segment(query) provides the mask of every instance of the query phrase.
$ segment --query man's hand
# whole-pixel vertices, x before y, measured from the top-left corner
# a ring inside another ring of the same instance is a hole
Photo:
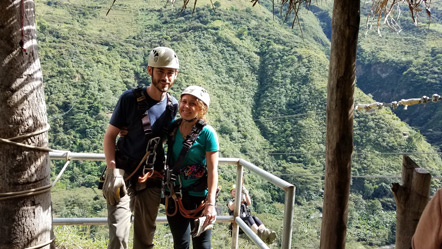
[[[127,127],[122,127],[119,133],[118,132],[119,137],[124,137],[128,134],[128,130]]]
[[[124,175],[125,171],[123,169],[113,168],[107,168],[106,170],[106,174],[104,183],[103,188],[103,195],[107,201],[107,203],[111,205],[115,205],[119,203],[120,199],[120,197],[122,197],[127,194],[127,192],[124,180]]]

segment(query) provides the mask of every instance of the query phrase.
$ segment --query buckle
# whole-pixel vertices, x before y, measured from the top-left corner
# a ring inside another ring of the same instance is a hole
[[[144,167],[143,170],[143,175],[149,174],[148,178],[149,177],[152,175],[153,175],[154,171],[154,170],[155,169],[151,168]]]
[[[149,152],[149,155],[154,154],[158,145],[160,142],[160,137],[154,137],[156,138],[149,139],[146,149],[146,152]]]
[[[168,170],[166,176],[166,181],[172,184],[174,184],[177,178],[175,174],[171,173],[170,170]]]

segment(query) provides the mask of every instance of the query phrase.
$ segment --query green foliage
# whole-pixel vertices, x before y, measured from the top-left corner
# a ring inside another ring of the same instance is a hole
[[[388,244],[394,244],[395,238],[395,234],[396,218],[395,211],[383,211],[381,203],[377,200],[371,200],[367,201],[353,194],[350,199],[349,208],[348,237],[348,241],[362,242],[366,244],[377,246]]]
[[[52,196],[54,213],[54,217],[61,217],[65,218],[72,217],[102,217],[106,216],[106,203],[102,195],[101,191],[94,188],[89,188],[81,187],[69,190],[62,187],[56,187],[52,192]]]
[[[108,239],[104,232],[108,232],[103,227],[95,226],[59,226],[54,228],[54,234],[56,238],[55,242],[56,248],[63,249],[78,248],[99,249],[103,249],[107,248],[107,243]]]

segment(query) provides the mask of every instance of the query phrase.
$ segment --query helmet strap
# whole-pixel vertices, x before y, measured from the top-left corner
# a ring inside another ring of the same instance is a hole
[[[197,118],[196,116],[195,118],[188,120],[182,119],[187,122],[192,122],[196,120]]]

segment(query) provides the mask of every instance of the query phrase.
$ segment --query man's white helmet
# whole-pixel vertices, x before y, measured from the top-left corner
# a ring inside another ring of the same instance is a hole
[[[207,91],[203,88],[199,86],[189,86],[182,92],[181,96],[188,94],[194,96],[199,99],[209,107],[210,103],[210,97]]]
[[[170,68],[179,70],[179,61],[177,56],[175,52],[171,49],[167,47],[157,47],[153,49],[152,50],[148,57],[148,66],[153,67]]]

